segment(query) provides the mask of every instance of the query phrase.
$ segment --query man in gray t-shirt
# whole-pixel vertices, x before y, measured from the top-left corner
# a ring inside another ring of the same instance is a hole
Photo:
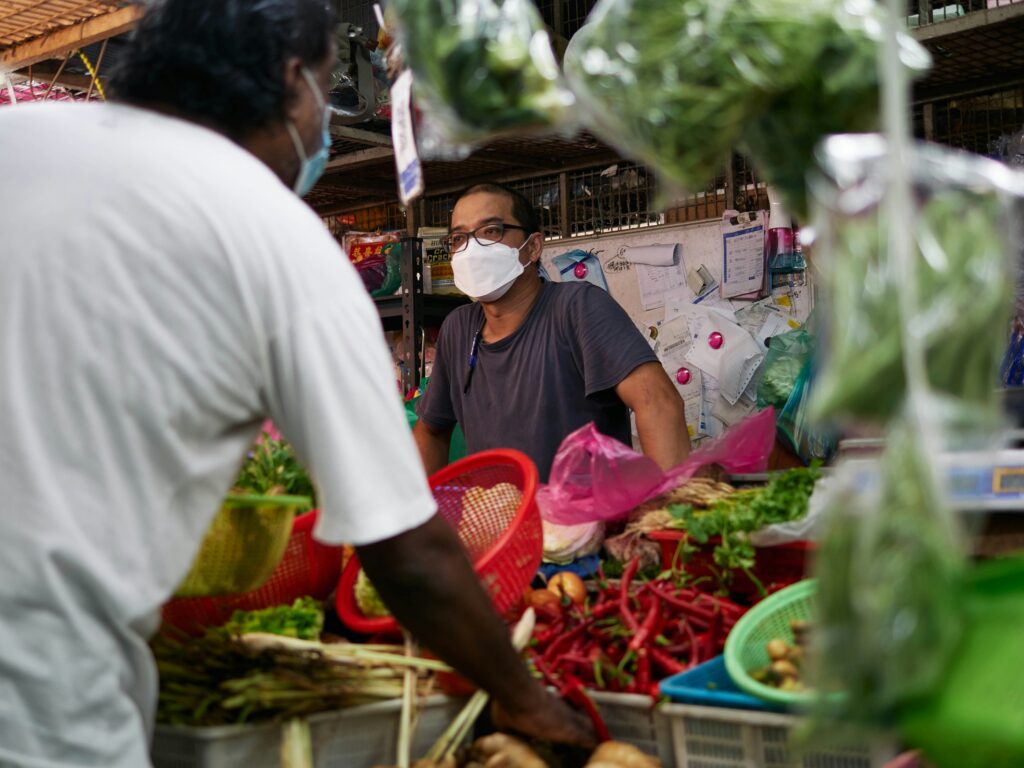
[[[685,459],[690,448],[682,400],[647,343],[623,310],[605,291],[588,283],[543,283],[536,268],[544,246],[538,218],[530,203],[518,193],[497,185],[481,185],[469,189],[455,202],[449,244],[457,286],[478,302],[455,310],[442,325],[431,381],[418,405],[419,420],[413,433],[429,473],[446,464],[452,428],[461,423],[469,453],[492,448],[515,448],[529,455],[537,464],[542,481],[546,481],[558,446],[569,433],[592,421],[601,432],[629,444],[630,432],[628,409],[635,411],[642,449],[665,469]]]

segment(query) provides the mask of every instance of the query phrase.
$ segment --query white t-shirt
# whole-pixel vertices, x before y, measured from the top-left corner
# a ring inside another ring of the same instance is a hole
[[[424,523],[436,510],[403,413],[376,311],[353,267],[316,216],[256,158],[214,131],[128,106],[48,104],[0,108],[0,766],[145,766],[157,691],[156,672],[145,640],[156,628],[159,608],[178,585],[263,419],[270,416],[296,448],[316,479],[322,514],[316,534],[322,541],[361,544],[386,539]]]

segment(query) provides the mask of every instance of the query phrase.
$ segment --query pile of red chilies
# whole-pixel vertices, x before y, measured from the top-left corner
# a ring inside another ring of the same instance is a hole
[[[723,650],[727,635],[746,609],[731,602],[690,588],[681,588],[668,578],[642,582],[635,579],[639,562],[633,559],[627,566],[618,584],[610,583],[600,572],[597,593],[591,593],[583,607],[563,601],[560,615],[541,617],[527,653],[536,669],[549,685],[562,689],[568,683],[582,682],[588,688],[617,692],[659,695],[656,682],[718,656]]]

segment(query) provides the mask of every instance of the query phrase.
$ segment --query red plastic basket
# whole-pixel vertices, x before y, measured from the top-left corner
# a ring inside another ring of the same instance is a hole
[[[543,547],[542,524],[535,498],[538,479],[537,467],[525,454],[514,450],[499,449],[480,452],[454,463],[432,475],[429,481],[441,516],[456,530],[479,577],[499,613],[504,613],[517,604],[540,564]],[[354,588],[360,567],[357,557],[353,557],[345,567],[336,595],[336,606],[339,617],[352,629],[367,634],[393,633],[399,628],[392,617],[372,619],[363,615],[355,601]]]
[[[219,626],[227,622],[235,610],[254,610],[282,604],[290,604],[299,597],[310,596],[319,600],[325,599],[337,583],[342,565],[343,547],[324,545],[314,540],[312,533],[319,511],[314,510],[296,517],[285,552],[279,564],[265,583],[257,589],[246,593],[217,597],[175,598],[164,605],[163,620],[166,624],[191,634],[200,633],[204,628]]]
[[[814,551],[814,543],[805,541],[766,547],[758,547],[753,573],[768,591],[772,592],[804,579],[806,575],[809,555]],[[712,576],[714,572],[713,547],[718,538],[713,538],[709,543],[693,554],[689,561],[682,566],[689,575],[696,578]],[[646,535],[661,546],[663,568],[672,567],[680,542],[685,538],[685,532],[665,530],[651,532]],[[745,573],[737,573],[729,588],[731,593],[753,597],[761,594],[753,581]]]

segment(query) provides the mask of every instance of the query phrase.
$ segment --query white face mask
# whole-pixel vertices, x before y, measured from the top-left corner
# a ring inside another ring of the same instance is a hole
[[[497,301],[505,295],[519,276],[523,273],[525,268],[519,259],[520,251],[526,244],[517,248],[498,242],[483,245],[471,236],[466,248],[452,255],[452,268],[456,287],[471,298],[484,303]]]

